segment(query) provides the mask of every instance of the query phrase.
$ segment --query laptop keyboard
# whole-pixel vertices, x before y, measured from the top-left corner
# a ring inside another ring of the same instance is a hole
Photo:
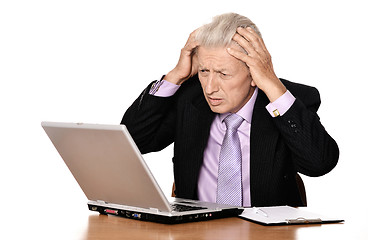
[[[192,206],[177,204],[171,204],[172,210],[177,212],[192,211],[196,210],[207,209],[204,207]]]

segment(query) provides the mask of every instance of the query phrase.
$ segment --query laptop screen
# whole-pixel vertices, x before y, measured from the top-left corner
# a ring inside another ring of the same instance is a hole
[[[95,201],[99,200],[109,203],[144,208],[154,208],[164,211],[170,211],[170,206],[167,200],[142,157],[138,149],[124,125],[79,124],[75,123],[66,123],[42,122],[42,126],[51,140],[88,199]]]

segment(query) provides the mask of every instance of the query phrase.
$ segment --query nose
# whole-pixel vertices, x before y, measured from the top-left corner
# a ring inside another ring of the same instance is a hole
[[[205,89],[207,94],[211,94],[217,92],[219,89],[218,82],[216,78],[213,74],[209,74],[208,79],[207,77],[207,81],[206,88]]]

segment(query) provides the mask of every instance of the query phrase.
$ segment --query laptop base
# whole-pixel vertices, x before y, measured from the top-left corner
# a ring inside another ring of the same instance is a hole
[[[111,207],[107,207],[88,203],[88,208],[92,211],[96,211],[104,215],[112,215],[132,219],[144,221],[149,221],[158,223],[169,224],[174,224],[200,221],[216,219],[230,217],[235,217],[242,213],[243,209],[237,208],[222,209],[219,211],[208,213],[196,213],[184,215],[177,215],[173,216],[154,214],[139,211],[125,210]]]

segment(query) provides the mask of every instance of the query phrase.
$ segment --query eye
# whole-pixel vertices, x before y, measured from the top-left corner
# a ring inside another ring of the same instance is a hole
[[[221,78],[224,79],[230,79],[231,77],[231,75],[227,73],[221,72],[219,73]]]
[[[199,74],[202,76],[207,76],[209,72],[209,70],[205,69],[199,69]]]

